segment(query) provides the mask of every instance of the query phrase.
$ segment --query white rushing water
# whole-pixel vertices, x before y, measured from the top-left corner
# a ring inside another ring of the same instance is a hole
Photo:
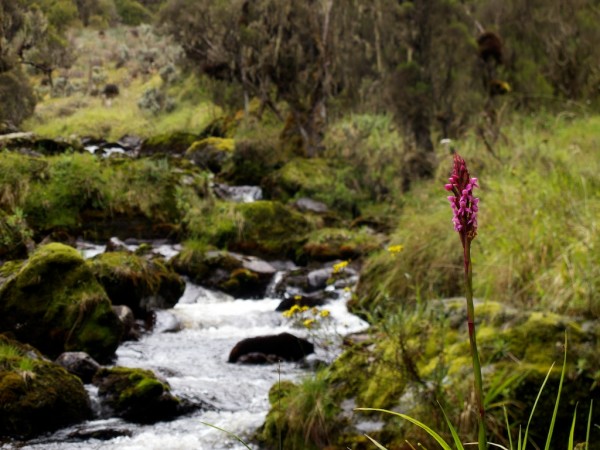
[[[310,372],[294,363],[283,363],[279,365],[244,365],[227,363],[229,352],[243,338],[289,331],[298,336],[304,336],[302,331],[291,327],[279,312],[274,312],[280,299],[241,300],[188,283],[184,295],[173,309],[158,312],[156,330],[135,342],[126,342],[118,349],[116,365],[149,369],[166,379],[177,396],[210,405],[210,407],[168,422],[162,422],[151,425],[136,425],[116,419],[90,421],[32,441],[18,448],[33,450],[113,449],[118,450],[241,450],[246,448],[233,438],[202,423],[209,423],[248,439],[263,422],[269,407],[267,395],[270,388],[280,379],[297,380]],[[349,292],[339,290],[339,299],[331,301],[326,307],[331,313],[332,320],[328,332],[332,338],[365,329],[366,323],[348,313],[345,305]],[[131,436],[120,436],[106,441],[94,440],[69,442],[68,436],[78,430],[89,431],[105,428],[130,431]],[[174,318],[182,322],[179,332],[161,332],[163,323],[172,323]],[[331,359],[331,352],[317,347],[315,358]],[[161,249],[170,255],[168,249]],[[12,448],[4,445],[2,449]]]

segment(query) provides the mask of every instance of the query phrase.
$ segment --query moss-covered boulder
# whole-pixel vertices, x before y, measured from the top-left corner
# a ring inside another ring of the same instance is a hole
[[[146,156],[158,154],[175,155],[183,155],[190,146],[198,139],[198,135],[182,132],[175,132],[171,133],[167,133],[151,137],[142,142],[140,150],[140,156]]]
[[[274,141],[263,137],[259,138],[254,138],[236,139],[233,154],[228,164],[226,164],[220,176],[230,183],[236,185],[247,185],[258,186],[262,184],[264,178],[283,166],[286,162],[288,158],[278,147]]]
[[[105,290],[114,305],[125,305],[131,308],[136,316],[142,317],[147,313],[156,309],[165,309],[173,307],[181,297],[185,289],[185,281],[171,267],[167,265],[162,257],[150,255],[142,256],[126,251],[116,251],[114,252],[106,252],[88,260],[87,264]]]
[[[361,228],[352,230],[340,228],[324,228],[316,230],[309,234],[308,238],[302,249],[302,253],[307,260],[323,261],[344,260],[355,259],[368,254],[381,248],[385,237],[376,233],[366,226]]]
[[[24,263],[12,265],[10,273],[5,273],[6,279],[0,290],[0,331],[10,331],[20,340],[33,345],[47,355],[54,358],[65,351],[85,351],[98,361],[106,361],[112,357],[121,339],[122,325],[112,310],[110,300],[81,255],[74,249],[58,242],[39,247]]]
[[[108,408],[112,413],[129,421],[139,423],[153,423],[159,421],[172,419],[180,412],[181,402],[170,393],[170,388],[167,382],[159,380],[154,373],[148,370],[120,367],[101,369],[94,377],[93,382],[99,389],[98,391],[103,407]]]
[[[45,359],[33,348],[0,335],[0,437],[27,438],[91,418],[92,414],[89,399],[81,381],[61,367]]]
[[[269,263],[258,258],[225,251],[207,250],[201,247],[185,245],[183,250],[171,261],[177,271],[189,277],[195,282],[204,286],[218,289],[238,298],[262,298],[266,291],[267,287],[276,271]]]
[[[235,209],[242,219],[240,233],[230,245],[231,249],[240,251],[244,253],[276,257],[281,256],[296,258],[298,251],[306,240],[306,233],[312,228],[305,216],[285,206],[279,202],[273,201],[257,201],[250,203],[236,204]]]
[[[185,157],[193,161],[195,165],[205,170],[209,170],[214,173],[219,173],[227,162],[232,159],[234,148],[234,140],[225,138],[209,137],[195,142],[186,150]]]
[[[199,246],[226,249],[260,257],[284,257],[295,258],[305,241],[306,233],[312,229],[312,225],[305,216],[277,201],[257,201],[250,203],[236,203],[217,201],[210,204],[206,204],[200,207],[189,209],[186,219],[187,232]]]
[[[309,197],[322,202],[335,211],[343,211],[349,213],[356,209],[356,204],[361,200],[362,196],[359,192],[352,188],[353,175],[350,167],[341,163],[335,164],[328,160],[317,158],[295,158],[265,178],[262,184],[266,197],[279,200],[284,202],[294,198]]]

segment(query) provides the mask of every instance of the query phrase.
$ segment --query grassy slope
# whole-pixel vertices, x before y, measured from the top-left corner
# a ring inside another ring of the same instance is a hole
[[[24,128],[46,137],[90,136],[117,139],[127,133],[144,137],[174,131],[197,131],[202,129],[211,119],[220,114],[220,110],[207,100],[204,89],[194,78],[180,79],[167,86],[159,75],[160,70],[176,61],[180,50],[164,38],[155,36],[146,25],[135,29],[129,28],[108,29],[102,37],[96,30],[87,29],[74,31],[71,39],[75,44],[77,58],[72,67],[57,74],[55,80],[66,78],[73,91],[69,96],[62,91],[54,95],[46,88],[38,87],[39,102],[34,116],[25,123]],[[140,109],[137,104],[145,91],[152,88],[163,89],[175,102],[175,110],[170,113],[154,113]],[[106,83],[116,83],[120,89],[120,95],[109,103],[101,96],[92,96],[88,93],[95,88],[101,90]],[[41,80],[35,78],[34,83],[39,84]],[[147,58],[151,58],[155,62],[149,63]]]

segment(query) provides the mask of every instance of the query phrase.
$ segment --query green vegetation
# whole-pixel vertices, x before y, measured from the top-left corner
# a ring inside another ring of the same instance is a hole
[[[0,437],[9,436],[29,438],[41,433],[58,429],[90,418],[92,414],[87,394],[80,380],[68,373],[61,367],[45,359],[34,348],[19,343],[0,334]]]
[[[112,357],[121,338],[121,325],[111,308],[111,304],[106,294],[83,259],[75,249],[62,244],[53,243],[38,248],[24,264],[13,268],[13,272],[0,288],[0,329],[12,332],[19,339],[35,346],[45,353],[54,357],[65,351],[85,351],[98,360],[104,361]]]
[[[361,419],[351,414],[353,407],[400,409],[440,430],[448,430],[438,401],[461,436],[475,440],[476,412],[472,409],[469,352],[463,302],[463,258],[443,190],[454,151],[459,151],[480,183],[479,235],[472,245],[476,307],[491,440],[507,447],[507,429],[523,424],[550,364],[563,355],[558,346],[567,328],[570,344],[560,422],[571,421],[574,403],[598,397],[597,321],[600,317],[600,184],[598,95],[598,8],[589,0],[534,2],[511,0],[500,7],[494,2],[408,1],[347,2],[342,9],[335,0],[303,3],[290,0],[230,1],[188,0],[0,1],[0,12],[13,26],[0,27],[3,50],[0,60],[0,131],[16,131],[15,125],[50,139],[67,138],[51,152],[31,138],[0,138],[0,260],[0,332],[8,330],[52,356],[65,349],[84,349],[106,360],[118,344],[120,329],[110,311],[110,300],[127,303],[118,293],[133,292],[139,309],[148,298],[164,297],[163,283],[178,292],[182,281],[161,261],[140,255],[108,254],[86,264],[74,250],[56,243],[34,249],[45,238],[161,237],[185,242],[172,266],[198,281],[220,270],[215,286],[233,293],[261,285],[258,275],[241,267],[227,251],[278,259],[289,258],[298,264],[349,259],[362,273],[350,307],[372,324],[367,336],[357,338],[331,366],[298,384],[282,383],[271,390],[272,408],[258,439],[274,448],[372,449],[373,443],[359,433]],[[407,448],[405,441],[431,443],[428,434],[398,419],[374,413],[372,436],[390,448]],[[114,140],[128,134],[144,139],[135,158],[101,158],[83,152],[78,139],[84,136]],[[119,374],[117,402],[165,394],[169,389],[146,373]],[[552,370],[528,436],[541,446],[557,388],[557,370]],[[16,387],[21,373],[35,372],[37,361],[0,344],[0,357]],[[266,199],[246,204],[219,198],[218,184],[261,186]],[[297,201],[306,197],[326,204],[328,211],[308,212]],[[569,437],[566,429],[556,434],[561,446]]]

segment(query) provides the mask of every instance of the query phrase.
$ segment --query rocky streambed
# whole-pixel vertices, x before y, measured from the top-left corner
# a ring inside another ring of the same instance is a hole
[[[268,390],[280,380],[296,380],[307,374],[320,362],[327,362],[337,355],[343,335],[365,329],[366,323],[348,313],[345,305],[350,295],[350,288],[357,278],[351,270],[335,284],[327,284],[327,272],[330,283],[333,270],[329,265],[313,271],[296,272],[295,282],[286,282],[297,268],[288,262],[286,270],[277,270],[261,298],[241,299],[186,281],[184,293],[173,307],[154,312],[154,323],[151,331],[144,332],[138,340],[124,342],[117,348],[115,361],[108,365],[150,370],[170,386],[170,393],[192,408],[171,420],[142,424],[111,416],[98,400],[98,387],[88,383],[86,389],[94,408],[93,416],[83,422],[31,440],[5,443],[0,448],[53,449],[101,448],[106,449],[228,449],[244,447],[232,437],[205,424],[209,423],[249,439],[264,420],[269,407]],[[229,354],[237,343],[247,338],[288,333],[311,340],[317,335],[315,352],[298,362],[284,361],[273,364],[236,364],[228,362]],[[284,297],[300,300],[304,294],[297,279],[303,276],[307,279],[304,288],[310,290],[313,297],[320,296],[328,313],[328,326],[322,330],[294,327],[293,321],[284,317],[279,309]],[[155,245],[153,250],[169,258],[178,253],[178,246]],[[104,247],[85,244],[80,251],[88,258],[102,254]],[[318,344],[328,342],[326,347]]]

